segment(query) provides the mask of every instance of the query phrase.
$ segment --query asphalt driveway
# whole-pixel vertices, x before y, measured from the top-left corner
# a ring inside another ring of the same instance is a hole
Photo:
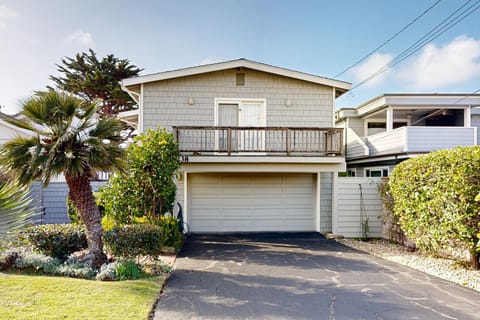
[[[272,234],[268,235],[214,236],[198,236],[190,237],[177,260],[174,273],[169,280],[155,311],[155,319],[329,319],[423,319],[480,319],[480,294],[474,291],[346,247],[316,234]]]

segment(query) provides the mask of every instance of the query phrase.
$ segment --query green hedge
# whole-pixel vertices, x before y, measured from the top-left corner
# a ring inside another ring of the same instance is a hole
[[[50,224],[48,225],[40,225],[27,228],[21,232],[21,237],[28,241],[36,251],[40,251],[46,255],[63,260],[64,260],[72,253],[76,251],[82,250],[87,248],[87,240],[84,227],[79,225],[65,224]]]
[[[161,227],[153,225],[143,224],[139,224],[135,225],[129,225],[122,227],[118,227],[104,233],[103,238],[105,246],[114,256],[119,257],[133,258],[137,256],[143,255],[158,256],[161,252],[163,235]]]
[[[409,159],[396,166],[390,178],[390,185],[394,203],[394,212],[399,218],[400,225],[410,239],[414,240],[419,248],[430,252],[437,253],[439,249],[450,248],[454,247],[468,249],[472,256],[472,266],[478,267],[478,259],[480,227],[480,203],[474,200],[480,189],[480,146],[460,147],[453,149],[436,151],[423,156]]]

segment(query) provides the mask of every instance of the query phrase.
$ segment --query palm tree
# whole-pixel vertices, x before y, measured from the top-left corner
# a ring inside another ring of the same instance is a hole
[[[109,171],[123,166],[123,150],[117,145],[122,139],[120,135],[121,125],[117,119],[112,118],[98,119],[96,112],[100,106],[97,102],[87,102],[68,94],[52,90],[44,92],[39,92],[24,102],[21,107],[21,120],[8,121],[12,124],[32,132],[32,137],[28,138],[18,137],[4,144],[0,149],[0,162],[7,172],[12,172],[21,184],[28,184],[35,180],[39,180],[47,186],[51,178],[63,174],[69,187],[69,198],[78,209],[80,217],[86,228],[89,253],[85,256],[84,261],[98,267],[106,261],[106,257],[103,251],[101,220],[99,210],[95,202],[90,183],[90,179],[95,171]]]

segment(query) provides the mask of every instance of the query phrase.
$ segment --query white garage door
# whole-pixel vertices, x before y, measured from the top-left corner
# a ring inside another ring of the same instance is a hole
[[[190,174],[188,178],[189,186],[188,196],[189,200],[188,213],[188,219],[192,232],[235,232],[264,231],[315,231],[314,210],[314,178],[312,174]]]

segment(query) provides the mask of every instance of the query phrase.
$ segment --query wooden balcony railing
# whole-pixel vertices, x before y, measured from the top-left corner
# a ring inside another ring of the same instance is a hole
[[[174,128],[174,133],[179,145],[179,152],[183,155],[273,155],[300,156],[338,156],[343,155],[343,141],[342,137],[343,129],[335,128],[277,127],[203,127],[179,126]]]

